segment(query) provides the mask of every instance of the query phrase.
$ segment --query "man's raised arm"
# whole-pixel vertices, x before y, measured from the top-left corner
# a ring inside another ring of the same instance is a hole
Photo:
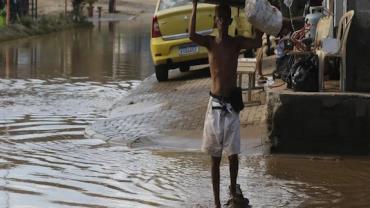
[[[189,36],[190,40],[191,40],[199,45],[203,46],[207,48],[209,47],[209,40],[208,36],[204,36],[196,33],[196,13],[198,0],[193,0],[193,7],[190,24]]]

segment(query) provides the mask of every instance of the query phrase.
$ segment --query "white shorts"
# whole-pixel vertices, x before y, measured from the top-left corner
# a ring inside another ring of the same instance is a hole
[[[240,153],[240,126],[239,113],[235,112],[232,108],[230,103],[224,103],[217,99],[211,97],[209,102],[205,119],[203,135],[202,151],[206,152],[214,157],[221,157],[223,150],[229,156]]]

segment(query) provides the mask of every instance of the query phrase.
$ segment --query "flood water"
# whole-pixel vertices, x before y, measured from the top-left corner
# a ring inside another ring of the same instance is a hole
[[[108,107],[121,98],[131,89],[140,84],[141,80],[153,73],[153,68],[149,53],[149,30],[145,27],[136,26],[127,22],[115,22],[98,25],[91,29],[78,29],[17,41],[1,43],[0,50],[0,207],[25,207],[29,208],[52,207],[92,207],[96,208],[115,207],[212,207],[212,197],[209,158],[200,152],[182,152],[159,150],[131,149],[123,145],[109,144],[102,140],[84,138],[84,129],[91,123],[106,116]],[[370,157],[327,157],[267,156],[259,155],[241,155],[240,162],[239,182],[252,207],[370,207]],[[221,196],[224,203],[227,199],[228,165],[225,158],[222,164]]]

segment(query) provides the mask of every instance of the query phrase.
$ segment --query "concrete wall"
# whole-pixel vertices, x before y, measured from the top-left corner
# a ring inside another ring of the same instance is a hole
[[[351,0],[347,2],[347,10],[355,10],[355,15],[354,17],[348,39],[349,38],[347,46],[347,84],[348,90],[356,92],[370,92],[370,25],[370,0]]]
[[[271,145],[271,152],[275,153],[332,154],[363,154],[367,155],[370,151],[370,95],[356,94],[297,93],[284,92],[286,93],[269,93],[268,98],[268,115],[267,124],[269,133],[267,143]]]

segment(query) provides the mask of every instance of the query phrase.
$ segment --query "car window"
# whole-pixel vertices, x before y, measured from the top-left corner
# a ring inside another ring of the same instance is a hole
[[[189,4],[191,4],[192,0],[160,0],[159,9],[157,10],[162,10],[175,7],[181,6]]]

